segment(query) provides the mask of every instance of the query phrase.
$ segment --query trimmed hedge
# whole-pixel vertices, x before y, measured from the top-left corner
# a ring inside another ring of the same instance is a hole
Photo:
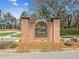
[[[60,35],[62,36],[65,35],[79,35],[79,30],[77,30],[72,28],[70,29],[61,29]]]

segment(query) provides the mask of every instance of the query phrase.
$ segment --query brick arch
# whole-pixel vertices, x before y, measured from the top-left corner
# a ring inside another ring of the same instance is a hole
[[[35,27],[35,37],[47,37],[48,35],[48,26],[46,21],[40,20],[36,22]],[[41,32],[39,34],[38,30],[39,31]],[[37,28],[39,27],[39,29]],[[40,28],[39,26],[40,25]]]
[[[37,20],[35,23],[35,27],[37,23],[42,22],[46,23],[47,24],[47,21],[45,20]],[[47,26],[48,26],[49,25],[47,25]]]

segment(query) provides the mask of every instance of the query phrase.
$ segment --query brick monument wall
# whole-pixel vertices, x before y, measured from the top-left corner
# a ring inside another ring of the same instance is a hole
[[[37,41],[46,40],[53,42],[60,42],[60,18],[53,18],[51,19],[52,21],[38,20],[33,21],[28,19],[30,18],[26,17],[25,18],[21,18],[21,30],[22,34],[21,43],[28,43],[33,41]],[[40,21],[42,21],[46,23],[47,25],[47,37],[35,37],[35,28],[36,24]]]

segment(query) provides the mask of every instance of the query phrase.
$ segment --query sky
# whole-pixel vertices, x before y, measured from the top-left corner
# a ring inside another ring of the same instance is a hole
[[[21,13],[21,12],[26,11],[28,12],[29,11],[29,7],[32,3],[32,0],[0,0],[0,9],[5,12],[9,12],[14,16],[17,18],[19,18],[19,17]]]

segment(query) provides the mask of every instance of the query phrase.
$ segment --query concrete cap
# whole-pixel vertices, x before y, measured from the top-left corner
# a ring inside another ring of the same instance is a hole
[[[30,19],[30,18],[26,16],[22,16],[19,18],[24,19]]]

